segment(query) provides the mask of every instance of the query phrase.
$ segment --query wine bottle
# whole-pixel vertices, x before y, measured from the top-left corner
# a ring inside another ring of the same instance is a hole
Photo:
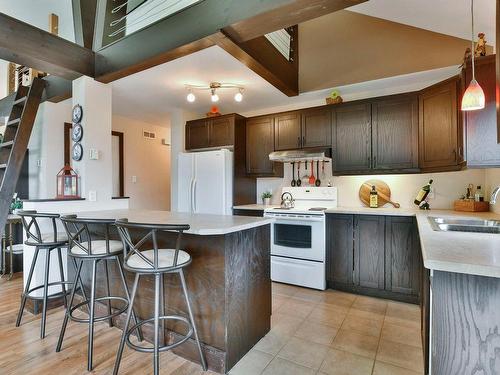
[[[431,179],[428,184],[424,185],[420,190],[415,199],[414,202],[415,205],[420,205],[427,197],[431,189],[431,185],[433,182],[433,180]]]
[[[372,185],[370,193],[370,208],[378,208],[378,194],[374,185]]]

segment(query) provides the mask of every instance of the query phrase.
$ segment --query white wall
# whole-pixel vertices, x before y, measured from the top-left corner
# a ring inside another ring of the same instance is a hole
[[[64,122],[71,122],[71,113],[72,103],[71,98],[59,103],[45,102],[41,104],[37,113],[33,130],[29,142],[29,199],[39,199],[54,198],[56,195],[56,176],[59,171],[64,165]]]
[[[171,182],[170,172],[171,168],[170,161],[170,146],[162,145],[162,139],[170,140],[170,126],[158,126],[120,116],[113,115],[113,131],[124,132],[124,167],[125,195],[130,197],[129,208],[137,208],[161,210],[170,210],[170,188]],[[145,139],[142,134],[143,130],[151,131],[156,133],[157,138],[153,140]],[[136,183],[132,181],[132,176],[136,176]]]
[[[500,168],[493,168],[485,170],[486,177],[486,181],[485,183],[486,187],[485,191],[486,195],[485,196],[485,200],[489,200],[490,195],[492,191],[495,187],[500,186]],[[490,206],[490,210],[500,214],[500,196],[499,196],[495,205]]]
[[[72,5],[72,0],[0,0],[0,12],[39,28],[48,31],[49,23],[49,14],[53,13],[59,16],[59,36],[63,38],[74,42],[75,40]]]
[[[471,169],[455,172],[417,174],[391,175],[348,176],[332,177],[331,167],[327,164],[325,168],[325,176],[321,176],[322,186],[327,186],[328,181],[338,188],[338,205],[344,207],[362,207],[358,194],[361,184],[366,180],[375,178],[386,182],[391,189],[391,200],[400,203],[402,208],[415,208],[413,201],[421,186],[425,185],[429,180],[433,178],[434,197],[429,199],[431,208],[440,209],[451,209],[454,201],[464,194],[469,183],[485,186],[487,170],[481,169]],[[282,187],[289,186],[292,178],[291,167],[288,163],[284,168],[284,179],[268,178],[262,178],[257,180],[257,191],[256,202],[261,203],[261,193],[268,190],[273,192],[272,203],[279,203],[280,196]],[[498,185],[500,183],[500,168],[496,176]],[[306,174],[302,166],[301,176]],[[303,186],[307,186],[304,178]],[[307,171],[310,173],[310,166]],[[316,175],[316,168],[314,174]]]

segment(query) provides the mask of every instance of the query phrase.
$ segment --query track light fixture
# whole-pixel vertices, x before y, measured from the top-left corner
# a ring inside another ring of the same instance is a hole
[[[219,101],[218,90],[223,89],[235,89],[238,91],[234,96],[234,100],[239,103],[243,101],[243,95],[244,89],[242,86],[235,84],[227,83],[211,82],[208,86],[200,85],[186,85],[186,89],[188,90],[187,99],[188,102],[193,103],[196,99],[194,92],[196,90],[209,90],[210,94],[211,102],[215,103]]]

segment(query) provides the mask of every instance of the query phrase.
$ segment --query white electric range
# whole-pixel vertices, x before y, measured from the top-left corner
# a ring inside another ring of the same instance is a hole
[[[289,192],[295,200],[295,207],[290,209],[276,208],[265,209],[264,216],[276,219],[271,228],[271,279],[275,281],[323,290],[326,288],[325,268],[326,248],[325,210],[337,207],[337,189],[333,187],[287,187],[282,189],[282,193]]]

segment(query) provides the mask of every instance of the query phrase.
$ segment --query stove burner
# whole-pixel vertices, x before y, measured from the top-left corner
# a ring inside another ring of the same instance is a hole
[[[328,209],[324,207],[311,207],[313,208],[309,208],[308,211],[325,211]]]

